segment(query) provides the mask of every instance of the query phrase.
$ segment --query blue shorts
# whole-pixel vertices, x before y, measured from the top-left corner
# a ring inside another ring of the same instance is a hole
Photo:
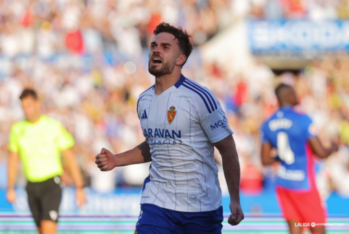
[[[138,221],[136,227],[137,234],[192,234],[196,233],[205,234],[221,234],[223,217],[223,211],[222,207],[218,208],[217,210],[205,212],[180,212],[166,209],[150,204],[142,204],[140,216]]]

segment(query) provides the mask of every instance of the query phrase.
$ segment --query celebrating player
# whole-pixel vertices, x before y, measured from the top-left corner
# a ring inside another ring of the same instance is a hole
[[[192,46],[189,40],[189,36],[185,31],[162,22],[155,28],[149,55],[148,71],[156,78],[155,84],[139,96],[137,110],[143,132],[146,140],[136,147],[126,152],[113,155],[109,150],[103,149],[96,157],[96,163],[102,171],[111,170],[115,167],[152,161],[150,168],[150,174],[145,180],[141,200],[141,212],[136,228],[138,234],[163,233],[221,233],[223,216],[220,190],[216,165],[214,159],[214,146],[219,150],[223,160],[223,167],[230,195],[230,206],[231,214],[228,221],[231,225],[238,225],[244,217],[240,204],[239,190],[240,176],[240,168],[232,132],[221,106],[211,91],[181,74],[181,69],[186,62],[192,50]]]
[[[297,112],[292,108],[298,104],[295,91],[291,86],[284,84],[280,84],[275,91],[280,107],[262,126],[262,140],[261,159],[263,165],[269,165],[277,161],[281,162],[277,170],[277,177],[276,181],[277,187],[277,195],[284,217],[288,224],[289,228],[291,234],[298,234],[302,233],[302,227],[296,223],[307,224],[313,233],[325,234],[325,226],[315,225],[321,223],[325,223],[325,210],[316,187],[315,179],[313,151],[318,158],[326,158],[334,152],[338,150],[338,146],[332,143],[331,148],[324,148],[314,131],[314,127],[311,119],[307,115]],[[272,148],[277,149],[278,157],[271,157]]]
[[[35,91],[31,89],[25,89],[20,96],[22,106],[26,119],[16,123],[12,126],[9,144],[10,156],[8,162],[8,180],[7,199],[10,203],[14,203],[16,198],[14,187],[17,171],[18,161],[21,160],[27,182],[26,188],[29,206],[38,230],[40,234],[53,234],[57,232],[57,228],[58,214],[62,193],[60,176],[63,172],[60,156],[60,150],[69,167],[76,186],[76,196],[78,205],[83,205],[86,201],[83,189],[83,179],[74,155],[70,148],[74,147],[74,142],[73,138],[63,127],[60,123],[40,113],[41,104]]]

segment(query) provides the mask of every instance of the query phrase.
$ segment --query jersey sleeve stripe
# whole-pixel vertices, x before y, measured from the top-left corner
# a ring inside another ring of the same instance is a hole
[[[189,86],[190,86],[195,89],[199,92],[201,92],[207,99],[210,104],[210,106],[213,112],[215,109],[209,97],[204,91],[203,89],[199,89],[201,88],[193,83],[190,83],[186,81],[185,80],[185,84]]]
[[[212,108],[213,110],[213,111],[217,109],[217,105],[214,98],[212,96],[208,91],[198,85],[191,81],[187,79],[186,78],[186,82],[187,82],[201,91],[205,94],[205,96],[210,98],[211,100],[211,101],[209,100]],[[213,107],[211,102],[212,101],[214,106],[215,107]]]
[[[209,107],[207,103],[205,98],[202,96],[200,92],[187,85],[186,83],[183,83],[183,86],[191,90],[199,95],[202,99],[203,100],[206,107],[209,113],[213,113],[212,112]]]

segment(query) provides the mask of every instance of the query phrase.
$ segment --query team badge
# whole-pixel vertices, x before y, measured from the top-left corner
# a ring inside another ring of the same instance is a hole
[[[167,119],[169,124],[171,124],[173,121],[176,115],[175,107],[173,106],[169,108],[171,109],[167,111]]]

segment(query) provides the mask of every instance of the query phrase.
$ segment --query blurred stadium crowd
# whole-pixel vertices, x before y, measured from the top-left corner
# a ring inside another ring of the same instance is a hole
[[[324,20],[347,19],[349,18],[349,4],[347,0],[252,0],[248,1],[235,1],[242,5],[239,9],[243,12],[247,10],[251,18],[260,19],[276,20],[285,19],[301,19],[305,18],[313,20]]]
[[[295,18],[302,17],[347,18],[349,14],[348,1],[282,0],[259,1],[197,0],[167,1],[136,0],[128,1],[104,0],[58,0],[18,1],[0,0],[0,188],[6,188],[6,173],[7,143],[11,124],[23,118],[18,96],[24,87],[34,87],[41,96],[44,113],[61,121],[74,136],[76,141],[75,152],[85,176],[86,184],[99,191],[108,192],[119,186],[140,186],[147,175],[149,165],[139,165],[122,168],[106,173],[100,173],[94,163],[94,158],[103,146],[117,152],[129,149],[144,140],[136,112],[136,103],[139,94],[155,82],[147,71],[148,44],[155,26],[163,21],[182,26],[193,35],[192,39],[195,49],[184,69],[184,75],[198,81],[213,90],[225,110],[236,140],[242,168],[241,189],[247,193],[258,194],[273,176],[274,167],[262,168],[259,158],[260,141],[259,130],[262,123],[278,106],[272,89],[281,81],[294,84],[300,99],[300,108],[311,116],[319,130],[319,135],[324,141],[339,138],[342,144],[338,153],[317,165],[319,186],[324,197],[334,190],[345,196],[349,196],[349,137],[349,58],[347,54],[330,55],[321,60],[313,61],[301,72],[275,74],[256,58],[250,69],[243,72],[230,69],[231,60],[221,64],[213,62],[204,62],[200,53],[200,47],[233,22],[235,16],[232,11],[243,13],[252,18]],[[67,171],[62,178],[68,187],[73,182]],[[285,4],[279,16],[271,15],[279,4]],[[22,175],[17,183],[23,186],[24,180]],[[221,164],[219,156],[216,163]]]

